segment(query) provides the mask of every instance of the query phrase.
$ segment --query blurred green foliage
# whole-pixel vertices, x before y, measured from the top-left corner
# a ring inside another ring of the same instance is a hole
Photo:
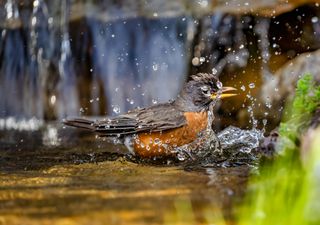
[[[320,87],[315,84],[312,75],[306,74],[298,81],[295,96],[292,102],[288,106],[286,110],[287,118],[280,124],[279,131],[280,139],[277,146],[278,155],[272,160],[265,160],[261,166],[259,175],[252,178],[249,184],[249,193],[243,205],[241,206],[239,216],[239,224],[271,225],[311,225],[320,224],[320,207],[316,208],[314,203],[320,199],[320,187],[315,181],[320,178],[315,172],[320,163],[320,149],[315,142],[311,144],[312,151],[308,154],[313,155],[302,165],[300,154],[300,138],[310,123],[312,115],[319,105],[320,101]]]
[[[281,139],[278,149],[285,152],[287,148],[293,150],[293,149],[298,147],[297,145],[299,141],[299,136],[307,126],[313,113],[319,105],[320,101],[320,86],[316,85],[311,74],[306,74],[297,82],[297,86],[294,98],[292,102],[288,104],[284,113],[285,117],[279,128],[279,132]]]

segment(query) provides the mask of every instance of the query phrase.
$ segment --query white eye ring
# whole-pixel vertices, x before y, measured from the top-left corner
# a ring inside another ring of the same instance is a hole
[[[221,82],[219,81],[217,81],[216,86],[220,89],[222,89],[223,86]]]

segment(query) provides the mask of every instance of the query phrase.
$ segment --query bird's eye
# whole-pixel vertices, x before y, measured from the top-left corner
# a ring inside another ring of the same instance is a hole
[[[210,94],[210,90],[208,86],[202,86],[201,89],[204,95],[205,94],[206,95]]]

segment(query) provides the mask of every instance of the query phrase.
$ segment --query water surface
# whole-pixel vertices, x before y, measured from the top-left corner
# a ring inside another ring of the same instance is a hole
[[[0,224],[138,224],[205,224],[230,222],[234,220],[234,203],[240,201],[245,188],[249,170],[247,166],[241,166],[225,168],[221,167],[187,167],[177,164],[161,165],[146,163],[136,163],[128,159],[125,148],[121,145],[115,145],[88,133],[67,128],[62,128],[61,125],[51,124],[38,131],[0,131]]]

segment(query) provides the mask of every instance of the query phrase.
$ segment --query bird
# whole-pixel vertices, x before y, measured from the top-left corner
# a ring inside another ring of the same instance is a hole
[[[187,146],[192,143],[196,146],[204,140],[198,140],[201,134],[212,125],[210,119],[210,110],[215,104],[217,100],[238,95],[234,92],[238,89],[231,87],[224,87],[215,75],[207,73],[198,73],[190,76],[190,80],[185,83],[175,100],[164,103],[160,103],[144,108],[138,108],[121,115],[116,116],[94,121],[89,119],[82,118],[68,119],[64,120],[65,124],[73,127],[82,128],[95,132],[103,137],[111,137],[122,138],[125,144],[132,154],[141,158],[175,157],[177,153],[175,149],[183,146]]]

